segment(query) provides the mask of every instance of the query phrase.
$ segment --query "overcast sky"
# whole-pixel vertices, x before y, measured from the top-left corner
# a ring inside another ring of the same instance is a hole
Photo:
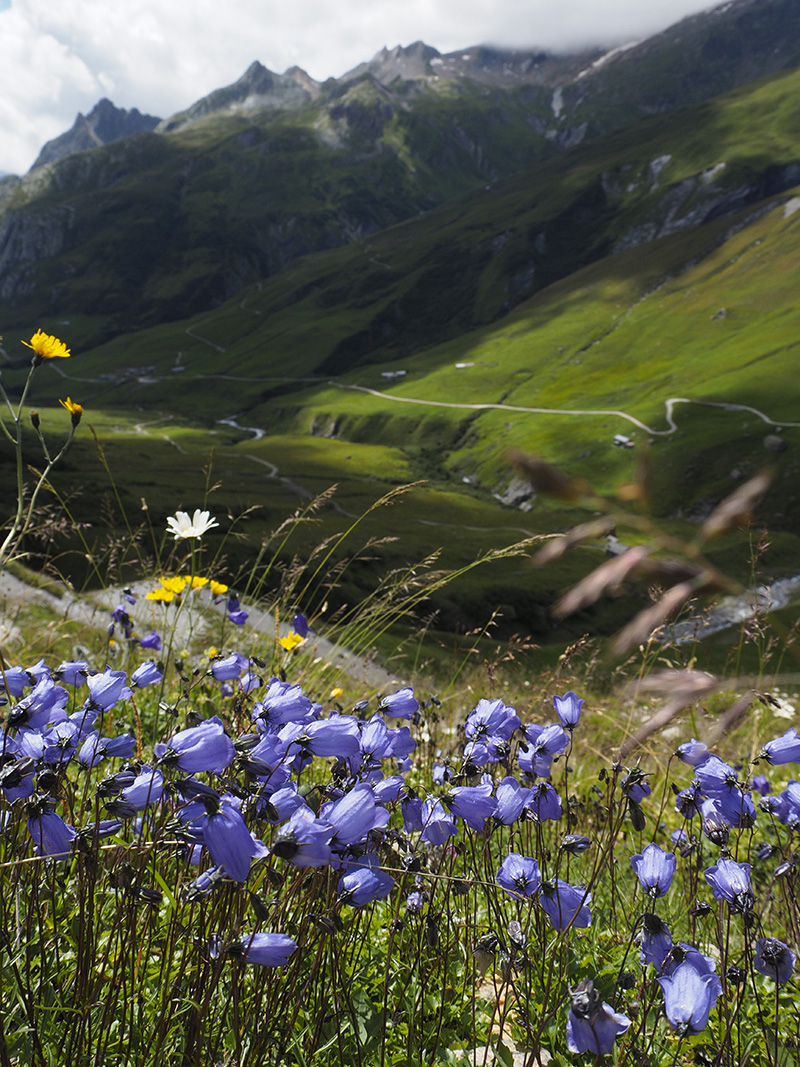
[[[105,95],[118,106],[167,117],[213,90],[236,80],[255,58],[277,73],[296,63],[317,80],[342,74],[386,46],[406,45],[420,39],[444,53],[483,42],[519,48],[540,47],[562,52],[593,44],[614,45],[640,39],[692,13],[714,6],[706,0],[511,0],[351,0],[343,5],[324,0],[57,0],[0,0],[0,172],[25,173],[46,141],[70,128],[79,110],[85,114]]]

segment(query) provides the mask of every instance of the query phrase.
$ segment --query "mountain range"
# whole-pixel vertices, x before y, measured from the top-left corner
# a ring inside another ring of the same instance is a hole
[[[506,454],[512,446],[548,456],[610,496],[647,445],[653,462],[651,507],[685,533],[743,479],[770,463],[776,472],[766,500],[772,535],[767,562],[773,573],[797,573],[800,513],[796,360],[800,274],[800,3],[796,0],[732,0],[638,44],[568,56],[477,47],[444,56],[422,42],[382,52],[342,77],[318,83],[296,67],[279,76],[255,61],[238,81],[143,130],[117,138],[113,121],[92,126],[109,143],[88,149],[59,138],[64,154],[20,177],[0,178],[0,290],[10,386],[26,373],[8,342],[40,326],[68,339],[82,360],[39,381],[43,404],[70,392],[111,426],[122,466],[119,493],[134,506],[146,496],[152,516],[175,511],[174,485],[193,499],[192,465],[211,440],[219,446],[232,513],[258,500],[276,522],[297,487],[312,493],[338,481],[345,513],[356,514],[379,483],[424,478],[428,486],[409,520],[396,519],[404,543],[426,552],[433,526],[459,528],[446,550],[460,559],[489,540],[567,526],[571,517],[536,500],[509,472]],[[484,607],[500,602],[540,640],[549,633],[543,604],[567,572],[521,585],[509,569],[488,588],[438,606],[447,620],[472,625]],[[77,444],[71,483],[86,495],[75,516],[97,523],[93,502],[102,492]],[[170,450],[148,433],[141,412],[174,421]],[[721,545],[717,563],[742,565],[741,548]],[[600,611],[587,629],[612,625]],[[615,434],[633,442],[632,450],[614,447]]]

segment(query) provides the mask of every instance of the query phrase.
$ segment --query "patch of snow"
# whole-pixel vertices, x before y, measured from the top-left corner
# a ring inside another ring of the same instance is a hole
[[[784,218],[788,218],[797,211],[800,210],[800,197],[793,197],[784,204]]]
[[[635,40],[612,49],[597,59],[588,67],[577,74],[576,81],[598,69],[616,56],[636,46],[641,42]]]
[[[558,87],[553,93],[551,105],[555,118],[558,119],[560,114],[563,109],[563,93],[561,87]]]
[[[704,184],[708,184],[713,181],[716,176],[725,168],[726,164],[725,161],[718,163],[707,169],[700,174],[700,179]]]
[[[663,169],[670,161],[672,157],[669,153],[656,158],[649,163],[648,168],[651,182],[654,182]]]

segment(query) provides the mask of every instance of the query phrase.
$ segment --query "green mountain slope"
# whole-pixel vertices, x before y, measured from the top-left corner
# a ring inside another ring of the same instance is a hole
[[[613,156],[617,132],[648,115],[668,113],[799,62],[800,12],[794,0],[737,0],[688,20],[630,49],[563,57],[477,48],[443,57],[422,43],[380,54],[341,79],[318,84],[296,68],[276,76],[255,62],[241,79],[161,124],[157,133],[138,135],[40,167],[24,178],[0,179],[0,290],[5,326],[34,324],[47,315],[81,321],[81,341],[88,343],[218,306],[253,281],[276,274],[302,255],[351,243],[537,165],[544,171],[522,180],[540,191],[558,174],[564,152],[583,142],[590,156],[604,150],[603,136]],[[531,272],[538,268],[537,288],[611,249],[588,240],[582,226],[611,190],[586,187],[581,202],[567,189],[560,229],[574,227],[573,247],[561,245],[536,265],[524,242],[508,241],[504,259],[519,260],[502,301],[490,292],[480,314],[496,314],[532,293]],[[434,262],[423,287],[441,286],[450,271]],[[482,273],[492,250],[476,252],[476,268]],[[664,150],[655,143],[648,163],[655,167]],[[356,347],[371,348],[375,339],[369,331]],[[341,367],[351,353],[338,353],[330,367]],[[629,183],[624,173],[611,176],[624,191]],[[379,335],[393,324],[379,322]]]

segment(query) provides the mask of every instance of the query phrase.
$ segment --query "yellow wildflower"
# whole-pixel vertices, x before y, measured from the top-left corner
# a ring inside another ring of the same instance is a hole
[[[331,691],[329,699],[336,699],[343,694],[343,689],[340,687],[334,687]]]
[[[229,588],[228,586],[212,579],[209,584],[210,591],[215,596],[220,596],[228,592]]]
[[[159,601],[167,603],[171,602],[174,598],[175,594],[173,591],[163,588],[157,588],[146,594],[146,599],[153,601]]]
[[[285,650],[291,652],[298,646],[304,642],[304,638],[293,632],[288,635],[280,639],[279,643]]]
[[[161,578],[160,580],[162,587],[166,590],[176,594],[182,593],[188,581],[185,577],[179,576],[173,576],[175,577]]]
[[[46,334],[40,328],[33,336],[30,342],[21,342],[32,349],[39,361],[56,357],[64,358],[69,357],[71,353],[64,343],[52,335]]]
[[[209,582],[209,578],[203,577],[195,576],[190,579],[186,579],[186,584],[191,586],[192,589],[202,588]]]
[[[211,646],[206,650],[206,654],[209,659],[213,659],[219,654],[219,650],[215,646]]]
[[[81,419],[83,410],[81,405],[72,401],[70,397],[67,397],[67,401],[59,400],[59,403],[72,415],[72,425],[77,426]]]

